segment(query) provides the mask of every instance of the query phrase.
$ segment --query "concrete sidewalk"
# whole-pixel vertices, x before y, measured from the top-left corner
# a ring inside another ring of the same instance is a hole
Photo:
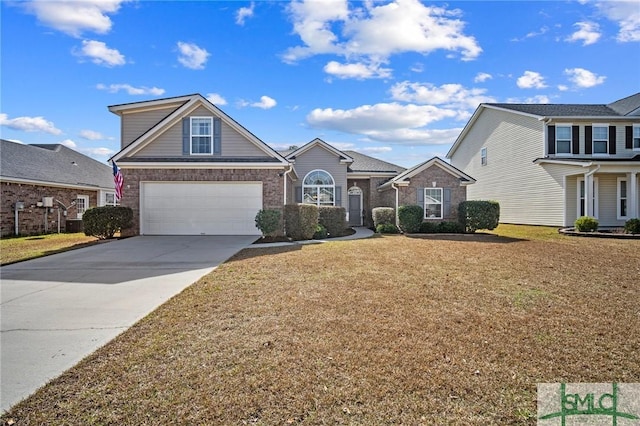
[[[0,408],[5,411],[106,343],[242,249],[249,246],[258,237],[252,236],[142,236],[107,242],[84,248],[11,265],[0,268],[0,305],[1,309],[0,360]]]

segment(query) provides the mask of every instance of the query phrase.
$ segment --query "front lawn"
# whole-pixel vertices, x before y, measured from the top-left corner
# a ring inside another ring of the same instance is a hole
[[[536,424],[536,382],[640,382],[640,286],[640,241],[560,238],[482,237],[465,239],[423,239],[394,236],[293,247],[247,249],[220,267],[2,417],[20,424],[263,424],[346,424],[477,425]]]
[[[62,234],[50,234],[38,236],[14,237],[3,237],[0,241],[0,265],[8,264],[39,257],[85,246],[92,243],[96,242],[97,238],[83,235],[85,233],[64,233]]]

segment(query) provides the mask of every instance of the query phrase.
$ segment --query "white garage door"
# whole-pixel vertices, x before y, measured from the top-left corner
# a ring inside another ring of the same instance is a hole
[[[255,215],[262,207],[262,183],[258,182],[145,182],[141,184],[141,234],[150,235],[259,235],[260,231],[255,226]]]

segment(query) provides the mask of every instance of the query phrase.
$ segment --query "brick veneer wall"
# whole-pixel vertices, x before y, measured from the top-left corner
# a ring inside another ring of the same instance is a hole
[[[37,203],[42,201],[43,197],[52,197],[68,206],[80,195],[89,195],[89,207],[97,207],[98,192],[78,189],[60,188],[37,185],[3,182],[1,186],[2,190],[0,208],[1,236],[10,236],[15,234],[15,215],[13,205],[16,201],[24,202],[25,209],[18,212],[19,231],[20,235],[32,235],[57,232],[58,228],[58,205],[54,202],[54,207],[47,210],[47,228],[45,232],[45,208],[37,207]],[[60,209],[60,232],[66,232],[66,219],[74,219],[78,216],[75,207],[70,207],[67,217],[62,214],[64,210]]]
[[[124,180],[123,198],[120,205],[131,207],[133,211],[133,217],[134,223],[132,228],[123,232],[124,236],[138,235],[140,231],[140,182],[170,182],[174,181],[215,182],[254,182],[261,181],[263,185],[263,209],[283,209],[284,193],[284,186],[283,177],[279,176],[282,170],[244,169],[122,169]]]

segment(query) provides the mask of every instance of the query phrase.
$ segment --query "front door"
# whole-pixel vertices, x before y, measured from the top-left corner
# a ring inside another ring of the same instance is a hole
[[[354,187],[349,189],[348,197],[349,225],[352,226],[362,226],[362,191],[358,187]]]

